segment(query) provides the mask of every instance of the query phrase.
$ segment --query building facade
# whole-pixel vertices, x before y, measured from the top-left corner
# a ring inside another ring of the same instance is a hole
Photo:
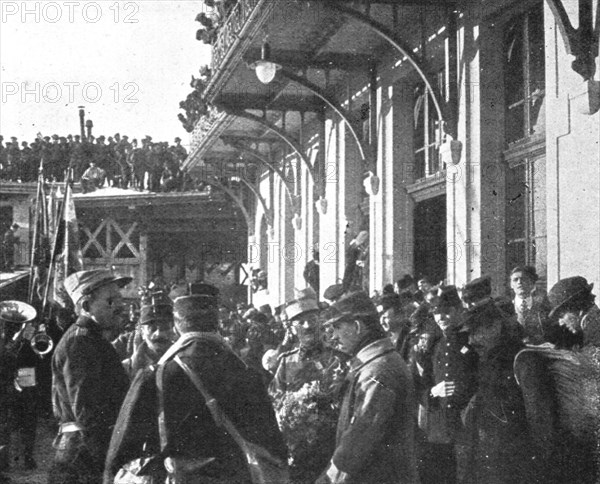
[[[492,275],[496,295],[507,291],[507,271],[519,264],[533,264],[541,276],[540,285],[549,286],[564,276],[581,275],[598,284],[600,280],[600,119],[598,111],[598,6],[586,0],[513,2],[377,1],[354,3],[342,1],[279,2],[246,0],[236,3],[223,21],[213,48],[212,76],[202,96],[215,108],[195,125],[187,168],[201,178],[212,179],[209,168],[216,163],[238,164],[242,180],[250,167],[253,171],[249,234],[249,263],[268,272],[271,304],[278,305],[293,297],[294,288],[304,287],[303,270],[315,247],[320,251],[321,291],[343,278],[348,243],[363,229],[369,232],[368,254],[359,283],[372,292],[408,273],[459,285],[483,274]],[[264,85],[254,72],[262,59],[276,63],[274,79]]]

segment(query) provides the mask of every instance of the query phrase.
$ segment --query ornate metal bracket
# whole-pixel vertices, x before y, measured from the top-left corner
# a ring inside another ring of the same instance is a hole
[[[323,101],[341,117],[349,129],[357,145],[361,157],[366,167],[374,172],[375,161],[370,154],[370,148],[365,146],[360,136],[352,122],[349,115],[346,110],[341,107],[334,99],[329,96],[318,86],[311,82],[307,79],[292,72],[284,67],[280,74],[309,90]]]
[[[233,140],[225,136],[221,136],[221,138],[225,144],[230,146],[250,156],[265,166],[282,180],[292,207],[293,207],[294,213],[299,213],[298,198],[299,198],[294,192],[294,188],[285,175],[279,168],[268,161],[259,151],[248,146],[238,140]]]
[[[202,178],[201,181],[222,191],[228,195],[236,204],[241,210],[248,227],[248,232],[250,237],[254,232],[254,222],[243,202],[232,190],[217,182],[206,178]]]
[[[266,127],[279,137],[289,146],[290,146],[307,168],[315,186],[320,186],[322,181],[315,175],[315,169],[303,152],[302,149],[296,140],[288,134],[285,130],[280,128],[266,119],[242,110],[230,110],[228,114],[247,119],[258,123]]]
[[[554,16],[562,36],[568,54],[574,55],[575,59],[572,63],[573,70],[583,77],[584,81],[592,80],[596,71],[595,59],[598,55],[600,27],[600,0],[597,0],[596,11],[596,25],[593,24],[593,0],[578,0],[579,4],[578,15],[578,28],[574,28],[563,4],[563,0],[546,0]]]

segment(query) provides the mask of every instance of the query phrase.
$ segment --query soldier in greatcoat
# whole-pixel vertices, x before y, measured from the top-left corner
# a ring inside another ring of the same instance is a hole
[[[376,309],[366,293],[360,291],[345,295],[331,306],[332,316],[324,325],[332,327],[333,339],[340,349],[352,357],[347,378],[337,430],[336,446],[331,461],[316,483],[379,484],[418,483],[414,444],[414,430],[416,426],[415,397],[411,376],[406,365],[380,327]]]
[[[196,374],[223,411],[247,440],[263,446],[275,457],[286,460],[286,452],[270,400],[259,375],[234,354],[218,333],[218,288],[204,284],[195,284],[191,295],[179,296],[174,302],[175,326],[181,338],[161,357],[158,368],[151,367],[139,372],[132,383],[115,426],[105,467],[105,484],[112,483],[115,474],[130,461],[149,455],[155,456],[159,464],[152,472],[155,477],[165,473],[164,460],[175,482],[198,483],[248,483],[250,478],[243,453],[227,431],[216,423],[204,398],[176,360],[181,360]],[[184,475],[176,475],[181,468],[185,468]]]

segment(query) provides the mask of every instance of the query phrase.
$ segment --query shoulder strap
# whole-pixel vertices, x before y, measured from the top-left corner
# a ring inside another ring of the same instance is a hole
[[[157,368],[156,373],[156,382],[158,397],[158,422],[161,451],[163,454],[168,444],[164,407],[164,391],[163,384],[164,364],[160,364]]]
[[[222,411],[216,399],[212,397],[197,374],[177,355],[173,359],[183,370],[203,396],[205,400],[205,403],[209,409],[217,426],[223,426],[238,445],[244,449],[246,442],[233,424],[229,419]]]
[[[173,358],[184,371],[203,396],[208,407],[217,425],[225,428],[244,454],[248,464],[255,466],[259,458],[282,469],[287,469],[287,464],[271,454],[268,450],[260,445],[246,440],[239,432],[235,426],[222,410],[216,400],[209,394],[198,375],[185,363],[184,363],[178,355]],[[280,480],[272,482],[285,482]]]

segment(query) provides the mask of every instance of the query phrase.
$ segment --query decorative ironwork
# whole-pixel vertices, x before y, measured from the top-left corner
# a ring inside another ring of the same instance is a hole
[[[252,14],[254,10],[262,0],[239,0],[233,8],[225,23],[224,23],[213,46],[212,55],[212,63],[213,71],[216,71],[221,65],[227,54],[234,43],[239,37],[239,35],[247,20]]]

